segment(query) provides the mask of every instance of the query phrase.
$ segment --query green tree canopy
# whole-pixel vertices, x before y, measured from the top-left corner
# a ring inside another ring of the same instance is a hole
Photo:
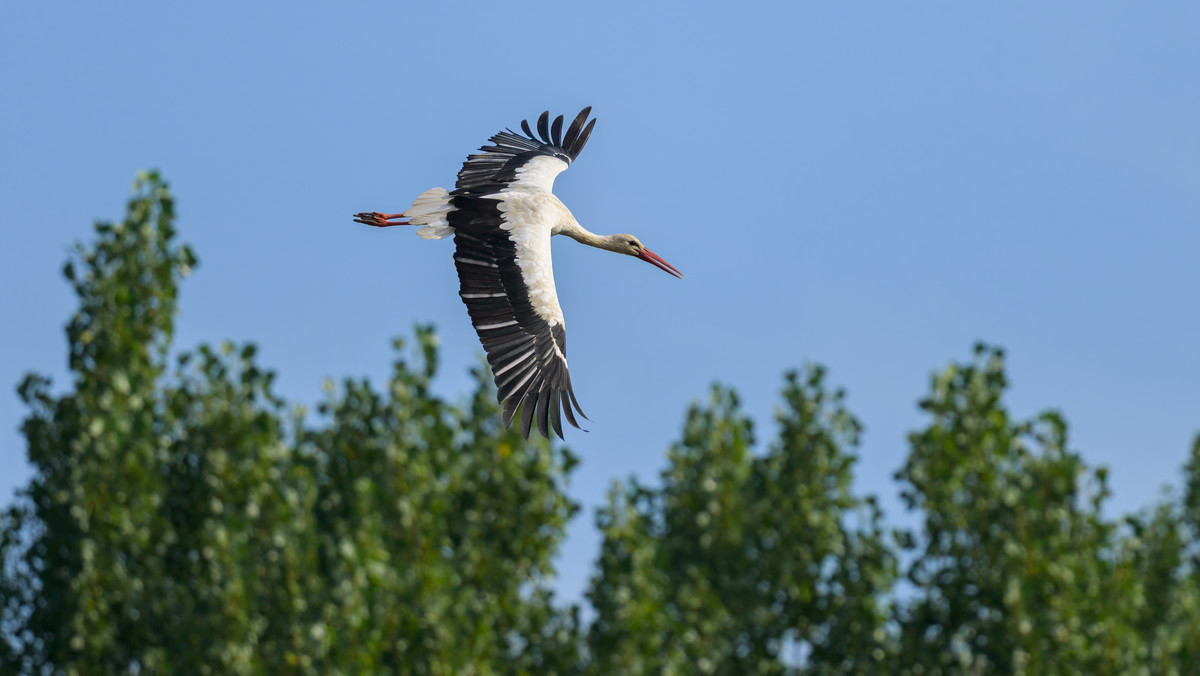
[[[786,375],[783,408],[778,412],[779,436],[764,455],[752,454],[752,423],[740,412],[735,392],[715,387],[708,407],[694,406],[688,413],[682,440],[671,447],[661,487],[653,490],[636,484],[615,488],[598,519],[605,539],[589,597],[598,613],[589,633],[589,647],[600,673],[722,673],[727,674],[784,673],[787,653],[805,651],[812,666],[821,672],[872,673],[884,667],[889,652],[885,626],[885,603],[896,565],[883,536],[878,507],[851,494],[850,486],[860,425],[842,406],[842,393],[828,394],[821,368]]]
[[[429,389],[437,368],[437,339],[429,327],[417,327],[411,348],[398,340],[392,376],[381,390],[360,379],[333,385],[313,416],[281,399],[249,343],[173,351],[172,336],[180,283],[197,261],[191,250],[175,241],[173,200],[164,181],[150,173],[139,178],[123,222],[97,224],[95,243],[79,247],[64,271],[80,302],[67,328],[71,383],[58,395],[44,376],[28,375],[18,390],[29,411],[22,427],[34,478],[0,517],[0,673],[415,674],[1200,674],[1200,437],[1185,462],[1183,488],[1137,514],[1117,519],[1106,514],[1107,476],[1069,447],[1067,421],[1055,411],[1016,421],[1002,402],[1007,383],[1001,350],[980,345],[971,359],[936,372],[921,406],[928,421],[909,436],[910,454],[895,478],[919,527],[889,530],[875,499],[852,490],[861,426],[818,365],[786,374],[774,428],[762,449],[733,389],[714,387],[706,404],[692,405],[657,483],[617,482],[596,518],[603,542],[587,595],[590,611],[553,599],[554,557],[578,508],[566,491],[577,460],[567,448],[503,430],[484,362],[475,371],[475,388],[463,401],[446,401]]]
[[[124,222],[98,224],[96,246],[80,250],[66,269],[81,304],[68,329],[72,391],[53,397],[46,379],[30,375],[19,389],[31,412],[23,427],[35,476],[4,522],[1,626],[6,670],[29,673],[405,673],[462,674],[567,672],[577,664],[577,614],[551,604],[551,561],[575,507],[563,490],[575,460],[569,452],[502,430],[484,372],[476,372],[476,391],[464,405],[445,402],[428,389],[436,368],[436,339],[429,328],[418,329],[416,357],[410,362],[402,345],[385,392],[348,380],[320,406],[320,425],[311,428],[272,392],[273,374],[256,365],[254,346],[203,346],[168,360],[179,281],[196,262],[189,248],[174,243],[173,202],[164,181],[152,173],[139,179]]]
[[[1105,519],[1102,507],[1109,494],[1105,469],[1088,470],[1079,454],[1068,450],[1066,421],[1056,412],[1046,412],[1029,421],[1014,421],[1001,401],[1007,384],[1002,351],[979,345],[973,361],[950,366],[933,377],[929,394],[919,405],[930,417],[928,426],[910,435],[911,454],[898,474],[905,503],[924,517],[920,533],[903,533],[902,542],[912,555],[906,576],[917,592],[912,600],[898,606],[901,648],[898,666],[923,674],[984,673],[1009,674],[1132,674],[1156,660],[1155,673],[1200,673],[1200,663],[1195,662],[1196,615],[1179,604],[1177,618],[1167,612],[1167,603],[1195,604],[1196,576],[1182,565],[1181,516],[1166,504],[1148,519],[1136,517],[1123,522]]]

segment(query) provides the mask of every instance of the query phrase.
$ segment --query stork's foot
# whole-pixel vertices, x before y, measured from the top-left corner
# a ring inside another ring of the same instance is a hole
[[[404,217],[403,213],[397,214],[385,214],[378,212],[363,212],[354,214],[354,221],[376,227],[385,227],[411,224]]]

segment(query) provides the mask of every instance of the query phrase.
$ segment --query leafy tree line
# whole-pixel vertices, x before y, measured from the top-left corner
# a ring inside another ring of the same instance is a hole
[[[1107,477],[1069,448],[1066,421],[1053,411],[1026,421],[1012,418],[1002,401],[1006,385],[1002,351],[987,347],[934,375],[922,404],[927,422],[909,436],[910,454],[896,477],[920,527],[889,529],[873,497],[856,495],[851,484],[861,426],[817,366],[786,375],[775,430],[762,450],[734,391],[716,386],[706,403],[692,405],[658,483],[617,483],[596,520],[604,539],[587,595],[592,617],[552,599],[553,558],[578,507],[565,490],[577,460],[567,448],[502,430],[492,387],[481,364],[470,398],[450,403],[429,391],[437,366],[437,337],[420,327],[410,347],[399,343],[391,378],[381,390],[359,379],[342,382],[311,417],[279,398],[252,345],[204,346],[172,356],[171,341],[180,282],[197,260],[175,237],[172,197],[157,174],[140,176],[123,222],[98,224],[95,243],[79,249],[64,270],[80,301],[67,329],[71,383],[57,396],[45,378],[30,374],[18,389],[30,412],[22,426],[34,478],[0,517],[0,673],[425,674],[1200,674],[1200,438],[1185,463],[1183,490],[1140,514],[1106,519]]]

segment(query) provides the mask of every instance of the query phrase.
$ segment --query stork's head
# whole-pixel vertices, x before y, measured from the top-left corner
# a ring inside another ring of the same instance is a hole
[[[638,238],[630,234],[619,234],[611,236],[615,245],[614,251],[639,258],[679,278],[683,278],[684,275],[656,254],[651,251],[643,245]]]

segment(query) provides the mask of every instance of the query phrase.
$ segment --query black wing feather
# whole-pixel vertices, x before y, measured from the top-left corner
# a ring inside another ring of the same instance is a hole
[[[547,406],[550,396],[550,389],[542,388],[538,396],[537,403],[537,408],[535,412],[535,420],[540,434],[544,437],[548,439],[549,435],[548,425],[549,421],[548,406]]]
[[[573,161],[578,156],[589,139],[595,124],[596,120],[592,119],[583,130],[572,146],[568,151]]]
[[[588,122],[591,106],[582,109],[568,128],[564,138],[561,134],[563,116],[556,117],[551,128],[548,110],[537,119],[537,136],[527,119],[522,121],[520,126],[525,135],[509,130],[499,132],[489,139],[492,145],[481,146],[479,153],[469,155],[459,172],[456,184],[456,190],[474,190],[509,180],[517,170],[532,158],[540,156],[558,157],[570,164],[577,158],[590,135],[595,119]]]
[[[590,106],[583,109],[572,122],[563,141],[562,147],[570,153],[570,151],[584,125],[591,110]]]
[[[554,121],[551,128],[551,141],[553,145],[562,148],[562,129],[564,118],[561,114]]]
[[[569,397],[565,391],[560,391],[560,400],[561,408],[568,422],[573,426],[580,428],[572,412]]]
[[[561,413],[558,401],[549,401],[549,407],[550,421],[555,434],[561,438],[563,438],[563,434],[561,420]]]
[[[523,400],[521,414],[521,433],[524,438],[528,439],[531,430],[534,410],[536,406],[536,398],[527,398]]]
[[[466,190],[455,190],[454,209],[447,217],[455,230],[455,262],[460,280],[460,293],[494,373],[498,399],[502,405],[502,421],[508,428],[520,410],[521,434],[527,439],[535,424],[539,433],[548,438],[551,429],[561,438],[563,408],[570,424],[578,428],[572,407],[582,415],[572,390],[565,355],[565,330],[560,323],[552,327],[534,310],[516,258],[516,245],[501,226],[504,222],[498,200],[475,195]]]

